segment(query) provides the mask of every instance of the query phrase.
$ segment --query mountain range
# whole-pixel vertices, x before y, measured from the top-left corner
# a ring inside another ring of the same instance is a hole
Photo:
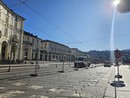
[[[111,59],[110,60],[110,55],[111,51],[107,50],[102,51],[92,50],[86,53],[89,55],[89,58],[91,62],[100,61],[110,61]],[[121,56],[122,54],[121,58],[126,61],[128,61],[126,62],[130,61],[130,49],[123,49],[125,50],[121,50]],[[112,50],[112,52],[113,52],[113,51]]]

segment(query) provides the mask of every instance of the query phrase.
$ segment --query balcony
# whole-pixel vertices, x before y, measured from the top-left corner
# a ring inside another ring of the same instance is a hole
[[[23,44],[30,45],[32,46],[34,44],[32,42],[28,41],[23,41]]]
[[[12,42],[19,43],[19,38],[18,40],[17,35],[14,35],[12,39]]]

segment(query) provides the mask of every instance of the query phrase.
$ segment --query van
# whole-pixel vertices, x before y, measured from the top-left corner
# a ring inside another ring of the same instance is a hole
[[[74,63],[74,67],[77,68],[89,67],[91,65],[89,64],[88,66],[87,57],[85,56],[80,56],[78,57],[77,57]]]

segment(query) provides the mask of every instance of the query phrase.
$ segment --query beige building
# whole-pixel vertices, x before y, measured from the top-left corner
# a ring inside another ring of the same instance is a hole
[[[80,56],[84,56],[88,57],[87,53],[79,50],[76,48],[71,48],[71,56],[72,54],[71,58],[73,62],[76,58],[76,57]]]
[[[24,32],[23,30],[24,18],[20,16],[11,10],[4,4],[2,0],[0,0],[0,61],[5,61],[9,59],[10,59],[13,61],[26,59],[27,60],[36,60],[54,61],[52,60],[59,61],[64,61],[62,60],[68,61],[72,60],[78,55],[84,55],[84,53],[75,48],[69,48],[68,46],[61,44],[60,43],[48,40],[43,40],[32,34],[28,32]]]
[[[24,30],[23,45],[23,55],[24,53],[23,58],[26,60],[34,60],[49,61],[74,61],[77,56],[86,56],[86,53],[81,51],[76,48],[70,48],[67,46],[57,42],[49,40],[43,40],[32,34],[28,32],[25,32]]]
[[[23,38],[22,40],[23,36],[23,27],[24,21],[25,19],[17,14],[11,10],[4,4],[2,0],[0,0],[0,60],[6,60],[10,58],[10,59],[15,61],[18,60],[22,59],[23,55],[22,56],[23,52],[22,54],[23,50],[22,52]]]
[[[23,58],[26,60],[37,60],[35,59],[40,60],[41,56],[40,58],[41,54],[41,43],[42,39],[41,39],[36,36],[35,36],[32,34],[28,32],[24,31],[23,42],[23,55],[24,53]]]
[[[71,52],[69,47],[64,45],[57,42],[56,42],[49,40],[43,40],[42,43],[42,48],[43,54],[42,54],[43,56],[42,60],[49,61],[53,61],[51,60],[57,61],[61,61],[66,60],[64,61],[69,61]]]

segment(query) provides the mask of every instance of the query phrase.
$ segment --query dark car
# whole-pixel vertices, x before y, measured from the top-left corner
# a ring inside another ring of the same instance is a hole
[[[105,62],[104,65],[104,67],[111,67],[112,66],[111,62]]]

